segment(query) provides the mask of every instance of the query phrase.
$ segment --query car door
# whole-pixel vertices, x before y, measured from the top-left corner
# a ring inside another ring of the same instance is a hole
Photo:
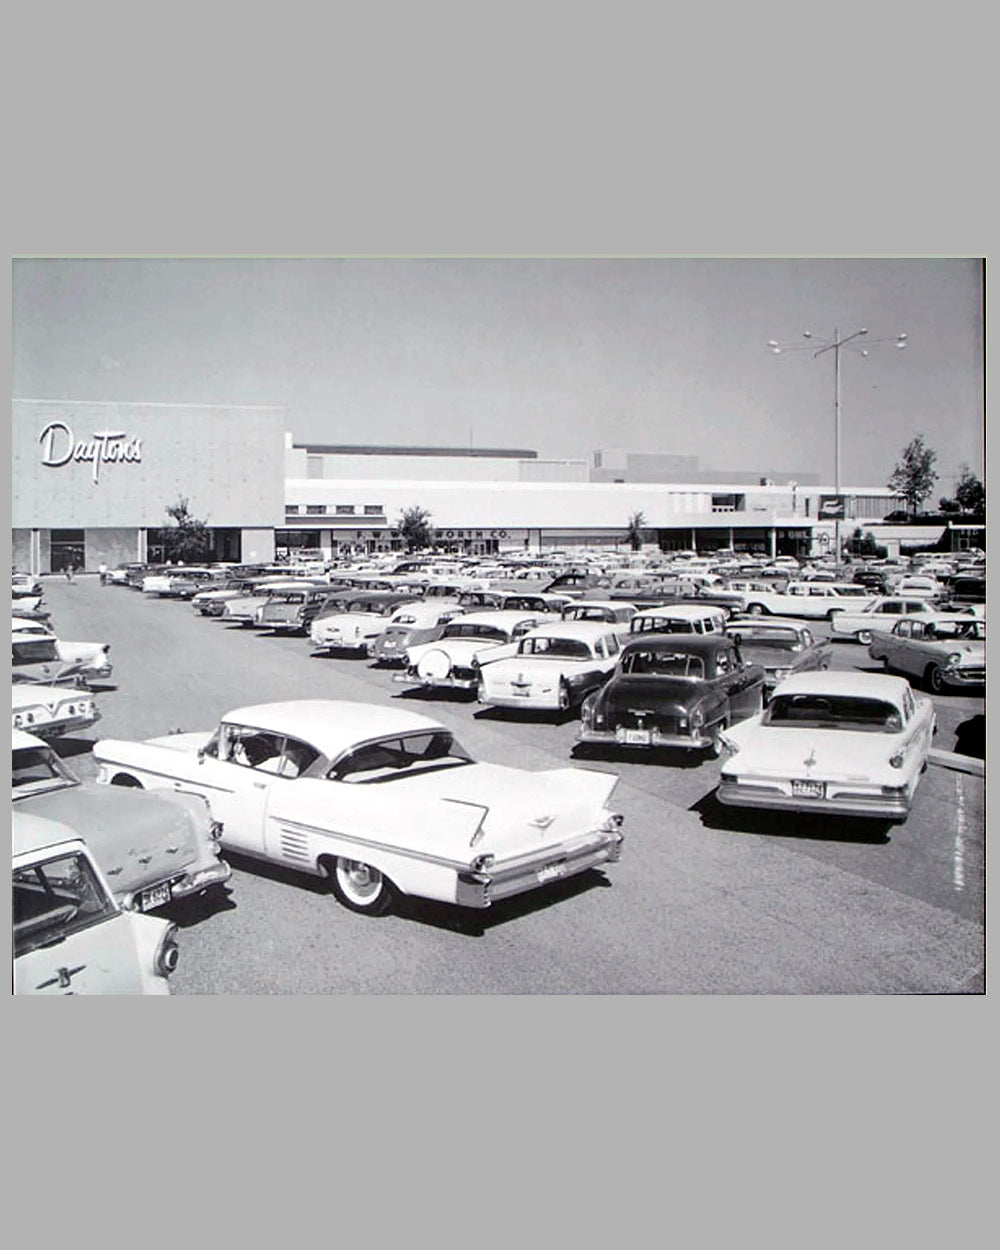
[[[276,735],[265,735],[254,727],[223,723],[219,733],[205,749],[192,779],[175,782],[174,788],[203,794],[215,818],[223,823],[222,843],[225,847],[250,854],[261,854],[264,847],[264,822],[270,787],[277,772],[267,766],[271,760],[280,760],[283,740]],[[255,740],[269,738],[277,754],[265,755],[262,748],[254,750]]]
[[[730,709],[730,723],[742,720],[756,713],[761,707],[763,696],[763,671],[760,667],[745,663],[733,647],[720,650],[716,655],[716,671],[719,677],[721,687],[727,695]]]

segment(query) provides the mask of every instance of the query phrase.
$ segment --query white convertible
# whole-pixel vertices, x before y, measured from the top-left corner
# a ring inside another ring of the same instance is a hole
[[[726,730],[721,741],[725,755],[717,796],[720,802],[736,806],[874,817],[902,823],[907,818],[935,731],[935,714],[931,700],[913,693],[908,682],[899,677],[839,671],[815,671],[793,676],[778,685],[768,706],[758,715]]]
[[[914,597],[894,596],[883,596],[871,601],[859,610],[846,610],[835,614],[830,621],[831,636],[841,638],[852,638],[863,645],[869,645],[872,640],[872,630],[888,630],[903,616],[925,615],[929,617],[938,615],[939,611],[930,601]]]
[[[335,895],[348,909],[376,915],[390,909],[396,892],[476,908],[620,858],[622,817],[606,806],[619,778],[613,774],[577,768],[532,772],[473,761],[446,727],[426,717],[394,708],[340,701],[308,700],[247,707],[228,712],[215,732],[177,734],[144,742],[102,740],[94,747],[99,782],[189,791],[206,797],[216,820],[223,822],[223,847],[328,879]]]

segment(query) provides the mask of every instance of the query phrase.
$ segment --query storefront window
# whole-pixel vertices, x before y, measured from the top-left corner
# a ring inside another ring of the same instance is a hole
[[[85,566],[85,530],[51,530],[51,557],[50,572],[62,572],[71,567],[81,571]]]

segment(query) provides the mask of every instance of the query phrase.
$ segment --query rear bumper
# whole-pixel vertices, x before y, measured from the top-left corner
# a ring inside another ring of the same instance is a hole
[[[655,729],[650,729],[648,741],[634,736],[638,731],[624,731],[620,733],[616,730],[597,730],[581,725],[577,735],[577,741],[587,743],[598,743],[616,747],[643,749],[662,747],[670,747],[684,749],[704,749],[712,745],[714,739],[703,734],[667,734]]]
[[[423,688],[438,688],[459,689],[469,691],[475,691],[478,686],[478,679],[474,677],[467,678],[455,677],[450,674],[445,677],[426,679],[408,671],[401,673],[394,674],[392,680],[397,683]]]
[[[583,845],[570,851],[555,854],[549,859],[537,861],[505,870],[464,871],[459,873],[455,900],[458,905],[482,910],[499,900],[524,893],[555,881],[577,875],[601,864],[620,860],[624,838],[622,832],[616,830],[597,833]]]
[[[776,787],[736,783],[721,781],[716,793],[718,801],[726,805],[771,810],[782,810],[804,813],[835,814],[905,821],[910,812],[911,800],[907,795],[893,796],[846,794],[823,798],[810,798],[793,796]]]
[[[56,736],[76,730],[89,728],[102,718],[98,709],[94,708],[93,712],[89,715],[67,717],[41,724],[37,723],[23,725],[20,727],[40,737]]]

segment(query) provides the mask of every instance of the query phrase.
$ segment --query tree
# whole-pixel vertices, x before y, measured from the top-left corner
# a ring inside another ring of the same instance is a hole
[[[188,498],[180,497],[176,503],[167,507],[165,511],[176,524],[159,531],[164,549],[164,558],[170,561],[184,562],[204,560],[210,553],[212,546],[212,536],[205,523],[191,515]]]
[[[936,453],[925,445],[923,435],[917,435],[903,450],[902,455],[887,483],[888,488],[896,491],[905,498],[911,514],[915,516],[920,505],[930,494],[938,475],[934,471]]]
[[[954,514],[962,512],[961,506],[956,499],[945,497],[940,497],[938,506],[940,513]]]
[[[876,558],[884,558],[888,550],[877,543],[871,531],[864,531],[858,526],[854,531],[851,538],[844,545],[847,553],[857,556],[868,556]]]
[[[985,490],[983,484],[976,475],[972,473],[968,465],[963,464],[960,469],[960,476],[955,491],[955,500],[963,511],[975,513],[985,512]]]
[[[415,505],[401,511],[397,524],[397,528],[406,544],[406,550],[411,551],[432,546],[435,540],[435,532],[430,523],[431,512]]]
[[[643,536],[643,527],[645,523],[645,517],[643,511],[639,510],[629,516],[628,520],[627,539],[633,551],[638,551],[642,548]]]

